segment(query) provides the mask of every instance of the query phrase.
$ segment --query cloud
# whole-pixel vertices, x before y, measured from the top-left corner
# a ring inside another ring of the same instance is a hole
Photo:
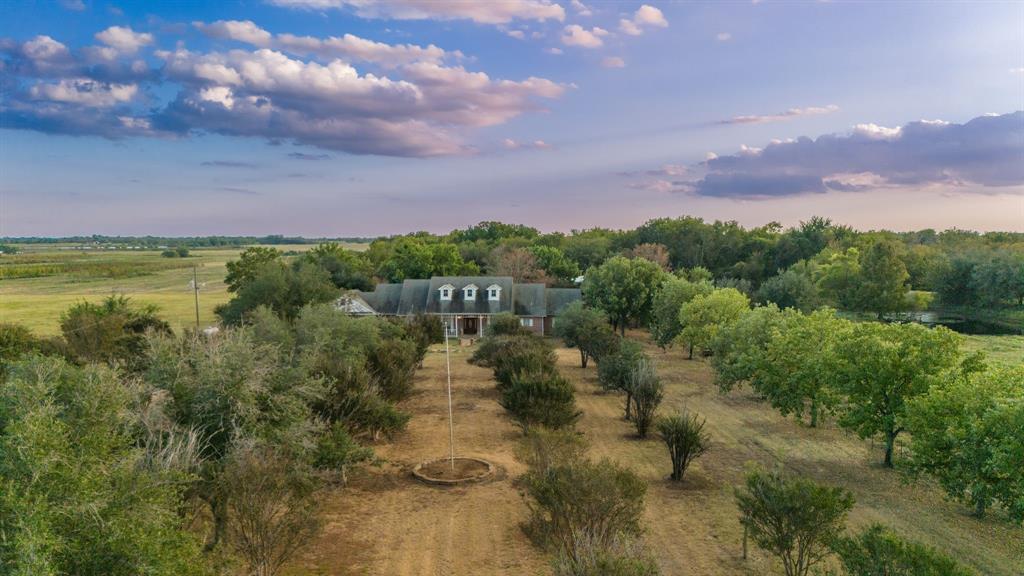
[[[262,194],[260,192],[245,188],[228,186],[221,186],[223,187],[218,187],[214,190],[218,191],[251,196],[258,196]]]
[[[634,182],[627,185],[630,189],[650,191],[661,193],[665,193],[679,191],[679,186],[675,182],[659,179]]]
[[[554,55],[561,55],[565,52],[560,48],[556,47],[551,47],[544,50],[548,53]]]
[[[579,0],[571,0],[570,4],[578,15],[582,17],[589,17],[593,15],[592,9]]]
[[[729,41],[732,37],[731,33],[727,32],[719,32],[716,36],[716,40],[720,42],[722,42]]]
[[[154,40],[153,35],[148,33],[137,33],[128,27],[112,26],[105,30],[95,34],[95,38],[104,44],[124,54],[134,54],[142,47],[152,44]]]
[[[1011,68],[1009,72],[1013,74],[1024,75],[1024,67],[1018,67],[1014,68]]]
[[[516,39],[523,40],[525,39],[525,32],[521,30],[505,30],[506,35]]]
[[[830,114],[839,110],[837,105],[831,104],[826,106],[798,108],[792,108],[780,113],[764,115],[748,115],[736,116],[726,120],[720,121],[719,124],[750,124],[774,122],[787,120],[802,116]]]
[[[634,12],[632,18],[628,19],[624,18],[620,19],[619,26],[620,31],[627,35],[638,36],[643,34],[647,28],[654,27],[668,27],[668,22],[659,8],[644,4]]]
[[[624,68],[626,64],[624,60],[620,57],[606,57],[601,61],[601,65],[606,68]]]
[[[696,195],[716,197],[763,198],[832,191],[854,191],[879,188],[935,185],[954,186],[973,191],[1024,184],[1024,112],[1019,111],[996,116],[984,115],[961,124],[930,120],[912,122],[898,128],[886,128],[871,124],[859,124],[850,133],[770,143],[762,149],[748,148],[737,154],[710,158],[705,162],[707,173],[703,178],[689,183]]]
[[[364,39],[351,34],[335,37],[320,38],[287,34],[274,35],[250,21],[217,21],[212,23],[194,22],[193,26],[209,37],[246,43],[261,48],[272,48],[298,55],[314,55],[325,58],[335,58],[371,62],[387,67],[392,67],[420,61],[439,62],[446,58],[462,58],[461,51],[448,52],[434,45],[424,47],[410,44],[390,44]]]
[[[330,159],[332,157],[328,154],[320,153],[314,154],[299,152],[292,152],[287,155],[289,158],[301,160],[312,161],[317,161]]]
[[[240,161],[220,160],[215,160],[211,161],[203,161],[200,166],[209,167],[241,168],[257,168],[257,165],[253,163]]]
[[[525,149],[545,150],[554,148],[553,146],[543,140],[535,140],[531,142],[520,142],[509,138],[505,138],[502,143],[505,148],[510,150]]]
[[[590,49],[597,48],[603,45],[603,41],[601,38],[608,35],[607,31],[599,27],[594,27],[588,30],[578,25],[573,24],[565,27],[561,39],[563,44],[569,46],[577,46]]]
[[[417,0],[268,0],[269,3],[281,7],[314,10],[352,8],[359,17],[404,20],[456,20],[467,19],[482,24],[505,24],[514,20],[525,20],[544,21],[549,20],[564,21],[565,11],[560,5],[542,0],[512,0],[469,2],[462,0],[432,0],[424,2]]]
[[[66,9],[74,11],[84,11],[86,8],[86,6],[82,0],[61,0],[60,5]]]
[[[558,98],[571,86],[535,76],[513,81],[437,61],[443,55],[452,54],[435,47],[392,46],[348,36],[317,41],[318,45],[286,35],[265,35],[260,28],[245,20],[198,25],[204,34],[240,42],[296,45],[300,41],[326,55],[303,58],[269,48],[192,52],[180,44],[174,51],[156,50],[151,55],[164,64],[153,67],[143,59],[124,53],[147,41],[111,28],[97,36],[112,45],[89,47],[73,52],[55,39],[42,35],[23,43],[0,41],[0,64],[3,70],[0,110],[7,128],[112,138],[136,137],[185,137],[209,133],[265,139],[270,143],[288,142],[351,153],[422,157],[473,153],[462,141],[472,129],[504,123],[522,114],[544,110],[543,101]],[[387,75],[357,70],[351,61],[361,59],[386,62]],[[99,54],[95,50],[110,48],[115,51],[110,60]],[[325,54],[343,51],[353,56],[344,59]]]

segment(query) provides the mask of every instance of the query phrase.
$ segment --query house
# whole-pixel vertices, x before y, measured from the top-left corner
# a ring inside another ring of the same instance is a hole
[[[581,290],[574,288],[550,288],[538,283],[515,283],[511,277],[487,276],[441,276],[428,279],[410,279],[400,283],[378,284],[373,292],[351,291],[336,302],[338,308],[355,315],[411,316],[420,314],[439,315],[445,322],[451,337],[483,335],[490,317],[502,313],[511,313],[519,317],[521,325],[541,335],[552,333],[555,318],[565,306],[581,299]]]

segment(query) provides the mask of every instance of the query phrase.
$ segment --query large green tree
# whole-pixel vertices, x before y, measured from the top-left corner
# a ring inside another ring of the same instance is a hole
[[[226,262],[227,274],[225,281],[230,292],[237,292],[247,283],[253,280],[266,263],[281,261],[282,253],[276,248],[257,246],[251,246],[242,251],[238,259]]]
[[[627,326],[630,322],[641,323],[649,318],[654,296],[660,286],[665,274],[657,264],[644,259],[631,259],[618,256],[609,259],[601,265],[588,269],[582,289],[584,299],[588,305],[603,310],[608,316],[614,327],[624,334]]]
[[[908,407],[908,428],[912,432],[910,465],[936,479],[951,498],[973,505],[976,515],[980,516],[995,503],[999,503],[1018,520],[1024,519],[1024,466],[1005,466],[1015,449],[1005,450],[1013,446],[1024,446],[1024,426],[1020,426],[1024,412],[1024,366],[964,374],[955,373],[948,375],[942,385],[932,387],[927,394],[913,400]],[[1015,452],[1019,456],[1024,450],[1019,448]]]
[[[855,324],[847,335],[833,343],[835,366],[833,372],[837,389],[847,397],[840,412],[839,425],[854,431],[863,438],[880,435],[885,443],[884,465],[892,466],[893,450],[897,436],[907,429],[907,405],[913,399],[926,393],[930,387],[941,383],[940,375],[958,366],[961,358],[960,336],[945,328],[929,329],[917,324],[888,324],[865,322]]]
[[[707,294],[714,290],[712,283],[707,280],[692,281],[688,279],[670,276],[663,283],[653,299],[650,326],[650,331],[654,340],[660,347],[665,348],[671,345],[679,335],[683,327],[679,314],[681,307],[697,296]]]
[[[884,239],[875,241],[861,255],[858,281],[857,298],[860,310],[873,312],[880,318],[886,313],[900,311],[906,307],[906,297],[909,290],[908,280],[909,275],[903,262],[900,257],[898,244],[891,240]]]
[[[574,302],[562,310],[555,323],[554,330],[556,336],[562,338],[565,345],[570,348],[575,348],[579,349],[581,367],[586,368],[590,359],[599,361],[602,356],[612,351],[617,344],[618,337],[611,330],[608,324],[607,318],[603,312],[587,307],[581,302]]]
[[[737,290],[732,288],[715,289],[712,293],[698,295],[682,306],[678,314],[682,329],[677,339],[689,345],[689,357],[692,358],[694,349],[704,350],[709,348],[719,330],[738,320],[750,307],[749,299]]]

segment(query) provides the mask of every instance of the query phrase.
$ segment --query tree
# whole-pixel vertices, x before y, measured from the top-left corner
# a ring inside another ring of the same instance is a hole
[[[745,311],[749,309],[749,299],[733,288],[717,289],[706,295],[698,295],[682,306],[679,312],[679,318],[682,328],[678,339],[689,344],[689,356],[692,360],[694,347],[704,350],[710,346],[719,330],[738,320]]]
[[[598,376],[600,385],[604,390],[625,392],[626,396],[625,403],[625,419],[632,419],[632,401],[633,397],[632,376],[637,366],[648,360],[639,343],[631,340],[623,340],[616,353],[610,355],[602,359],[598,365]]]
[[[744,487],[737,489],[735,497],[741,514],[740,521],[751,538],[758,546],[781,559],[786,576],[806,576],[810,569],[828,556],[829,546],[842,532],[847,514],[854,504],[853,496],[846,489],[821,485],[805,478],[784,476],[779,472],[767,472],[754,470],[747,475]]]
[[[893,531],[879,524],[873,524],[853,537],[840,537],[833,546],[848,576],[970,576],[974,573],[969,571],[954,560],[934,549],[915,542],[905,540]]]
[[[602,310],[607,313],[612,325],[624,335],[627,325],[631,322],[642,322],[648,320],[654,296],[664,276],[664,272],[655,264],[643,259],[629,259],[617,256],[608,260],[602,265],[588,269],[582,290],[584,300],[588,305]]]
[[[303,307],[309,304],[326,302],[336,299],[339,293],[327,271],[315,263],[300,259],[290,267],[281,262],[270,262],[265,264],[256,271],[254,277],[243,284],[229,302],[216,308],[215,312],[226,325],[240,325],[251,312],[260,306],[266,306],[284,318],[290,320],[295,318]]]
[[[634,366],[629,376],[630,382],[629,386],[632,394],[634,407],[633,416],[633,422],[636,428],[638,436],[642,439],[646,438],[651,425],[654,421],[657,409],[663,398],[664,387],[659,378],[651,361],[645,359]]]
[[[850,248],[843,252],[824,251],[815,260],[820,261],[815,273],[815,280],[822,296],[828,303],[840,309],[849,310],[858,310],[861,304],[860,279],[861,274],[860,253],[856,248]]]
[[[816,308],[818,303],[818,292],[817,287],[807,273],[791,268],[766,280],[758,289],[756,293],[756,301],[762,304],[775,303],[780,309],[792,308],[805,312],[809,312]]]
[[[860,257],[860,272],[858,278],[858,309],[873,312],[880,318],[887,313],[903,310],[909,287],[907,283],[909,275],[903,262],[900,258],[898,248],[893,240],[876,240]]]
[[[601,311],[585,307],[582,302],[577,301],[564,308],[558,317],[554,329],[555,335],[563,340],[564,344],[570,348],[578,348],[580,355],[581,368],[586,368],[591,358],[599,359],[605,353],[609,343],[617,339],[608,326],[607,318]]]
[[[672,465],[671,480],[678,482],[683,480],[683,476],[691,463],[709,450],[710,446],[710,435],[703,430],[707,419],[700,418],[697,414],[685,411],[668,416],[660,418],[656,425],[659,434],[668,449]]]
[[[635,246],[628,251],[627,256],[630,258],[640,258],[648,260],[655,263],[663,270],[668,271],[671,269],[668,249],[663,244],[649,243],[643,243]]]
[[[344,290],[359,290],[368,291],[373,289],[372,267],[368,260],[359,253],[346,249],[341,244],[329,242],[330,243],[322,243],[305,253],[304,257],[310,262],[319,266],[329,273],[332,283],[338,288]]]
[[[711,344],[712,352],[711,363],[715,370],[717,383],[722,393],[727,393],[736,385],[746,382],[754,389],[764,389],[758,381],[764,370],[768,348],[777,333],[795,312],[791,309],[782,311],[774,303],[766,306],[758,306],[742,314],[738,320],[720,329]]]
[[[488,271],[495,276],[511,276],[514,282],[522,283],[538,282],[547,284],[549,280],[544,271],[539,265],[533,252],[526,248],[522,248],[509,245],[500,245],[491,252],[488,259]]]
[[[135,305],[130,298],[119,295],[110,295],[98,304],[85,301],[74,305],[61,315],[61,331],[70,356],[80,362],[101,362],[113,365],[120,365],[134,371],[144,369],[148,349],[147,332],[167,335],[171,333],[170,325],[157,316],[157,307],[153,305]]]
[[[136,435],[142,423],[135,403],[143,390],[121,381],[113,370],[96,364],[78,368],[59,358],[31,356],[13,364],[6,382],[0,389],[0,535],[0,572],[14,576],[73,574],[83,576],[135,576],[142,573],[157,576],[213,574],[200,552],[200,543],[187,529],[179,511],[185,508],[183,493],[189,479],[189,470],[161,457]]]
[[[912,400],[907,407],[908,429],[912,432],[910,465],[916,470],[934,477],[951,498],[973,505],[976,515],[980,517],[995,503],[1001,502],[1008,511],[1019,519],[1024,517],[1024,467],[1006,468],[1000,465],[998,453],[1006,446],[1024,443],[1024,428],[1005,425],[1018,421],[1010,415],[1023,410],[1014,406],[1024,395],[1024,368],[1012,367],[965,374],[953,373],[946,375],[941,384],[932,387],[927,393]]]
[[[320,526],[317,515],[318,502],[314,499],[315,481],[305,473],[305,467],[300,463],[294,462],[289,455],[264,446],[241,446],[233,451],[222,476],[230,518],[230,540],[233,547],[245,560],[253,576],[275,576],[286,561],[304,546],[308,545]]]
[[[837,319],[831,309],[823,309],[807,315],[796,313],[783,315],[782,320],[767,342],[755,376],[751,380],[751,388],[763,395],[784,417],[792,414],[798,419],[802,419],[805,413],[809,414],[809,427],[816,427],[822,412],[830,412],[839,400],[830,377],[836,372],[833,345],[846,337],[852,324],[848,321]]]
[[[176,256],[183,258],[187,257],[191,254],[187,246],[179,246],[175,248]]]
[[[938,377],[947,370],[955,367],[960,359],[960,337],[948,329],[941,327],[931,329],[915,324],[884,324],[867,322],[854,324],[849,334],[834,343],[835,364],[834,375],[837,389],[846,396],[839,420],[839,425],[854,431],[863,439],[881,434],[885,443],[884,465],[891,467],[894,444],[898,435],[906,429],[906,406],[910,400],[927,392],[930,386],[939,382]]]
[[[553,246],[536,245],[529,248],[536,261],[537,265],[544,271],[546,277],[558,285],[567,286],[572,286],[575,280],[580,274],[580,269],[578,264],[567,257],[563,251]]]
[[[39,345],[39,341],[28,328],[19,324],[7,323],[0,323],[0,382],[2,382],[3,374],[8,364],[37,349]]]
[[[650,332],[655,342],[664,349],[669,346],[677,339],[683,327],[680,321],[680,308],[697,296],[709,294],[715,289],[709,280],[692,281],[684,278],[670,276],[663,283],[653,299],[650,326]]]
[[[229,292],[237,292],[247,283],[255,278],[258,272],[269,262],[280,262],[282,253],[275,248],[256,246],[251,246],[242,251],[238,260],[229,261],[226,265],[227,273],[225,280]]]

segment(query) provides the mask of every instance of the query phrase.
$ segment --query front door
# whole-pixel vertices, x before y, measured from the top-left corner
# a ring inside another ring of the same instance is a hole
[[[464,317],[463,322],[462,331],[463,335],[477,335],[479,332],[479,317]]]

